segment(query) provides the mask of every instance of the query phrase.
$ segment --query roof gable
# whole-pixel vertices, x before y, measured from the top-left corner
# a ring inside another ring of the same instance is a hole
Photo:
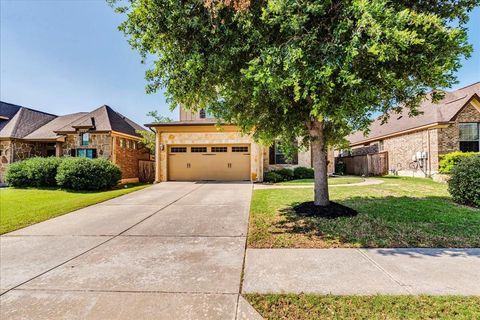
[[[107,105],[105,105],[98,108],[78,119],[56,130],[59,133],[64,133],[75,132],[77,128],[89,128],[95,131],[115,131],[126,134],[139,136],[136,132],[136,130],[145,130],[144,128],[117,112]]]
[[[445,123],[453,120],[458,113],[474,98],[480,96],[480,82],[478,82],[452,92],[447,92],[442,100],[438,103],[433,103],[428,96],[418,109],[422,113],[417,116],[411,118],[408,114],[408,110],[404,109],[401,113],[391,113],[388,122],[382,125],[380,119],[375,120],[369,127],[370,131],[367,137],[360,131],[354,133],[346,138],[352,144],[359,144],[374,139],[380,138],[401,132],[430,125],[437,123]]]

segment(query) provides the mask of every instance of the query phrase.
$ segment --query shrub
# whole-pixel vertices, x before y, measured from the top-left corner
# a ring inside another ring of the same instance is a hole
[[[56,180],[59,186],[67,189],[80,190],[99,190],[114,187],[121,178],[121,173],[120,169],[109,161],[105,159],[70,158],[66,158],[60,165],[56,176]]]
[[[8,168],[5,175],[5,180],[10,186],[17,187],[26,187],[31,186],[31,180],[29,177],[29,173],[27,167],[26,161],[20,161],[10,164]]]
[[[294,174],[294,178],[297,179],[313,179],[314,177],[314,171],[312,168],[302,167],[297,167],[293,169]]]
[[[284,177],[275,171],[269,171],[271,172],[266,172],[264,175],[264,181],[267,182],[271,183],[275,183],[283,181]]]
[[[6,175],[7,183],[15,187],[56,187],[56,182],[55,178],[57,171],[57,169],[62,160],[62,159],[54,157],[45,158],[39,157],[36,157],[17,162],[10,165]]]
[[[464,157],[454,166],[451,172],[451,177],[448,181],[448,189],[454,201],[458,203],[478,207],[480,207],[480,155],[475,155],[477,156]]]
[[[276,170],[276,174],[277,173],[283,177],[283,181],[287,181],[295,179],[294,178],[294,171],[291,169],[285,168],[281,168],[283,169]]]
[[[458,151],[460,152],[453,152],[445,155],[441,157],[441,159],[439,163],[439,172],[444,174],[448,174],[452,172],[452,170],[457,163],[462,159],[469,157],[476,156],[474,155],[479,155],[479,153],[471,152],[462,152]]]

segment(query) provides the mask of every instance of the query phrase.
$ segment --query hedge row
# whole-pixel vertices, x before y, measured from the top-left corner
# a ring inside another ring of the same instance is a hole
[[[264,181],[267,182],[274,183],[293,180],[296,179],[314,179],[314,170],[311,168],[301,167],[297,167],[293,169],[283,168],[282,169],[269,171],[264,174]]]
[[[14,187],[58,187],[75,190],[100,190],[114,187],[121,178],[121,172],[118,166],[105,159],[71,158],[60,158],[52,157],[46,158],[36,157],[21,161],[11,164],[7,170],[5,177],[8,184]]]

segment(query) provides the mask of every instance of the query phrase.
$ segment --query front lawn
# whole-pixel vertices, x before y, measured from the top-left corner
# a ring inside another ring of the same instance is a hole
[[[340,186],[330,189],[331,200],[353,208],[360,213],[356,216],[331,219],[299,216],[292,210],[292,205],[313,200],[313,189],[263,189],[254,191],[251,208],[251,215],[248,240],[248,246],[256,248],[317,248],[340,247],[480,247],[480,210],[457,205],[451,201],[445,184],[436,183],[428,179],[414,178],[384,177],[384,184],[363,186]]]
[[[364,178],[358,177],[347,176],[345,177],[330,177],[328,180],[328,184],[331,185],[349,184],[358,183],[364,182],[366,180]],[[314,183],[314,179],[298,179],[294,180],[277,183],[277,185],[313,185]]]
[[[125,186],[114,190],[94,192],[80,192],[51,189],[27,189],[5,188],[0,189],[0,234],[6,233],[36,223],[88,206],[97,203],[122,195],[147,187],[149,185],[132,185]]]
[[[306,320],[329,319],[480,319],[480,297],[440,296],[384,296],[380,295],[370,296],[296,295],[281,295],[271,294],[267,295],[249,294],[244,296],[265,319],[289,319]]]

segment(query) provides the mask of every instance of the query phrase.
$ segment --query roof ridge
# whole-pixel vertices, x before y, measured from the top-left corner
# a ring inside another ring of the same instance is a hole
[[[16,104],[11,103],[3,101],[0,100],[0,103],[7,104],[12,106],[19,107],[21,109],[25,109],[36,112],[41,113],[47,115],[54,116],[58,116],[58,115],[46,112],[40,110],[27,107]]]
[[[16,136],[16,132],[18,128],[20,121],[25,109],[24,107],[20,107],[19,111],[18,111],[12,119],[10,119],[10,121],[14,119],[14,118],[18,116],[18,117],[14,123],[13,121],[13,127],[11,131],[11,136],[14,137]]]
[[[114,111],[111,107],[105,104],[103,105],[98,109],[103,108],[106,110],[107,122],[108,125],[111,131],[113,131],[112,125],[109,112],[110,110]]]

